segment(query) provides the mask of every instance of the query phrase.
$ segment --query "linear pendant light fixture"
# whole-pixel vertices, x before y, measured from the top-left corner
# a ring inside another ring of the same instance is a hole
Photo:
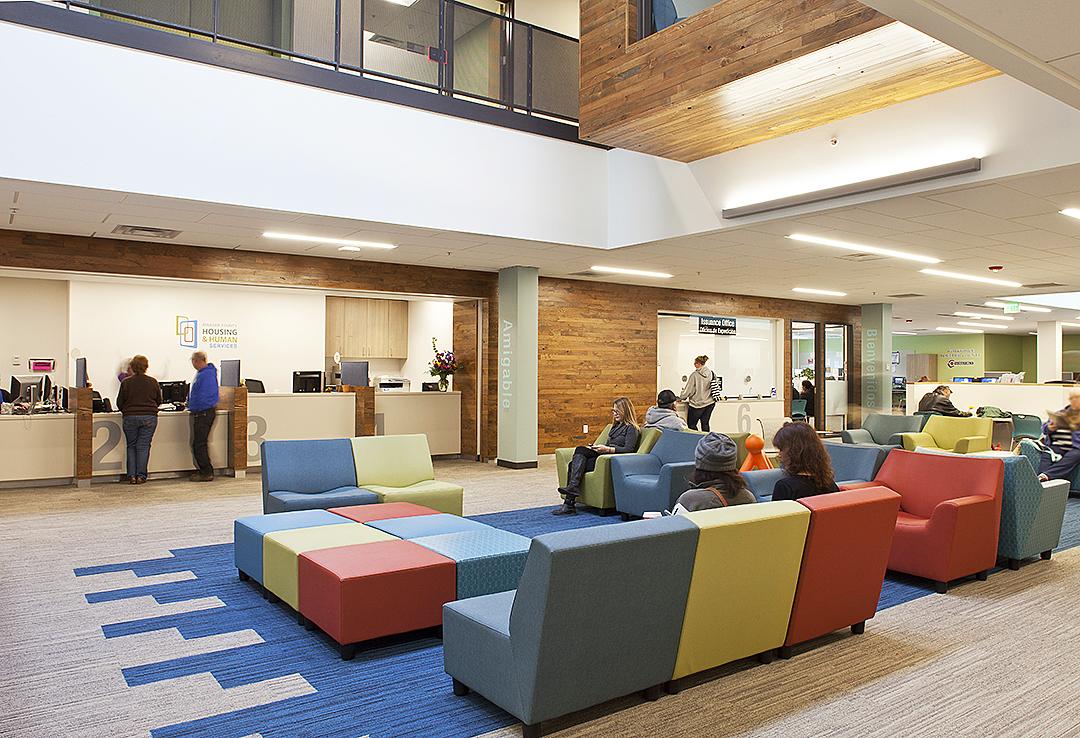
[[[1001,316],[985,313],[962,311],[956,311],[953,315],[964,317],[980,319],[985,319],[995,321],[1005,321],[1010,322],[1015,319],[1011,317],[1002,315]]]
[[[927,268],[919,271],[929,275],[960,280],[967,281],[971,281],[1010,287],[1023,287],[1021,283],[1010,281],[955,272]]]
[[[617,267],[598,266],[594,265],[589,270],[599,273],[653,278],[666,279],[672,278],[673,274],[655,271],[641,270]]]
[[[787,239],[837,248],[852,252],[877,254],[883,256],[929,264],[936,264],[941,263],[942,259],[882,247],[857,244],[834,239],[798,233],[787,235]]]
[[[827,290],[823,289],[799,287],[795,287],[791,291],[798,293],[819,295],[828,296],[843,297],[847,295],[846,292]]]
[[[925,168],[852,183],[763,202],[722,209],[722,218],[731,219],[814,203],[845,196],[860,194],[957,175],[981,171],[981,158],[971,158]]]
[[[355,251],[365,248],[387,250],[396,248],[396,244],[363,241],[298,234],[275,232],[264,232],[262,237],[279,240],[287,240],[321,244],[338,245],[342,251]]]
[[[948,333],[956,333],[979,334],[984,332],[981,330],[953,327],[945,327],[939,326],[934,329],[938,331]]]

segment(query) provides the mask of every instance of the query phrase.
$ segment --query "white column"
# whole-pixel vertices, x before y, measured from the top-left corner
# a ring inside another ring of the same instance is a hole
[[[1042,321],[1037,323],[1037,382],[1041,383],[1062,380],[1062,351],[1063,347],[1061,322],[1052,321]],[[1025,377],[1025,381],[1031,381],[1031,378]]]
[[[497,465],[512,468],[536,468],[538,461],[538,387],[537,382],[538,360],[538,269],[531,267],[511,267],[500,270],[498,283],[499,297],[498,439],[497,454]]]

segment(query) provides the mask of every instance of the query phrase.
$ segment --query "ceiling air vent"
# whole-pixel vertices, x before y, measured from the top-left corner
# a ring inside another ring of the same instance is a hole
[[[888,257],[877,254],[863,253],[853,253],[847,255],[836,257],[842,260],[861,263],[882,260],[890,257]]]
[[[182,232],[177,230],[153,227],[130,225],[118,225],[110,232],[114,234],[145,238],[157,238],[172,239],[177,237]]]
[[[903,293],[899,294],[886,295],[887,297],[896,299],[925,297],[925,295],[916,293]]]
[[[1023,285],[1024,288],[1029,289],[1059,288],[1065,287],[1066,285],[1058,283],[1050,282],[1045,283],[1041,283],[1027,284]]]

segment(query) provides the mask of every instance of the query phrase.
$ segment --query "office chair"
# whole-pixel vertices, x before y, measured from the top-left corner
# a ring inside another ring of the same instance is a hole
[[[245,379],[245,385],[249,393],[265,393],[264,384],[262,380],[252,379]]]

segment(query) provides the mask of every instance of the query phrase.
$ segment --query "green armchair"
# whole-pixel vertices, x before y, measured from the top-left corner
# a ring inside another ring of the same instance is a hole
[[[614,510],[616,506],[610,467],[611,455],[599,456],[594,470],[585,474],[578,503],[602,510]],[[573,456],[575,447],[556,449],[556,460],[559,486],[566,486],[569,463]],[[637,453],[649,453],[660,436],[661,431],[655,428],[642,428]],[[612,425],[608,424],[596,439],[595,444],[605,444]]]
[[[913,451],[919,447],[935,450],[964,454],[990,450],[994,422],[990,418],[968,417],[955,417],[935,415],[928,418],[926,424],[920,432],[900,434],[904,450]]]

